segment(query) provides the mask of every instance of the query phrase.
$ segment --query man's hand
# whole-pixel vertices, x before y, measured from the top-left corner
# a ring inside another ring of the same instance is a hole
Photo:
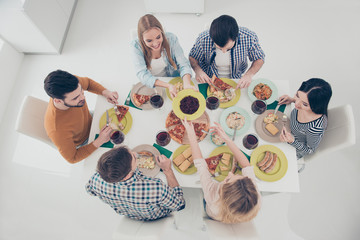
[[[118,104],[118,93],[115,91],[104,90],[102,93],[102,95],[106,98],[109,103],[114,104]]]
[[[169,159],[165,156],[163,155],[159,155],[161,156],[156,157],[156,161],[158,165],[163,171],[164,173],[170,171],[172,171],[171,167],[171,163],[170,159]]]
[[[252,75],[248,74],[246,74],[242,76],[239,81],[237,85],[236,89],[243,88],[247,88],[250,84],[252,80]]]
[[[283,127],[280,135],[280,140],[283,142],[292,143],[294,142],[294,138],[292,134],[291,133],[287,131],[285,127]]]
[[[208,75],[200,68],[198,68],[195,72],[195,79],[200,83],[209,83],[210,81],[210,79]]]
[[[97,148],[101,146],[103,144],[109,141],[110,139],[110,135],[113,130],[110,126],[106,126],[106,124],[101,130],[97,139],[95,139],[93,143]]]

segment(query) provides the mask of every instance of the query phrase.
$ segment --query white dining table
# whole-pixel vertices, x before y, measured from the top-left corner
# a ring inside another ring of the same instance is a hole
[[[139,145],[144,144],[154,145],[157,131],[165,130],[165,120],[167,116],[172,109],[172,101],[166,97],[162,109],[140,110],[130,107],[129,110],[133,120],[132,126],[130,130],[126,135],[124,143],[131,149]],[[269,144],[276,146],[283,151],[288,161],[288,169],[284,177],[277,181],[273,182],[268,182],[257,179],[258,189],[263,192],[299,192],[299,178],[297,168],[297,161],[295,148],[285,143],[270,143],[264,140],[259,137],[259,146]],[[244,147],[242,142],[243,136],[249,133],[256,133],[255,128],[255,122],[257,115],[253,114],[251,110],[251,102],[246,89],[241,89],[241,95],[239,100],[235,106],[239,106],[247,111],[251,118],[251,125],[249,129],[245,134],[237,136],[235,140],[236,145],[246,154],[251,155],[252,150],[248,150]],[[96,105],[94,111],[92,124],[89,137],[89,142],[93,141],[100,130],[99,125],[99,120],[106,110],[111,108],[115,105],[109,104],[103,96],[97,96]],[[101,147],[83,161],[83,179],[87,181],[96,170],[97,162],[101,155],[110,149]],[[172,168],[181,187],[201,188],[199,175],[197,172],[191,175],[185,175]],[[208,135],[204,140],[199,143],[203,157],[206,158],[217,146],[212,143]],[[270,79],[278,87],[278,96],[289,93],[289,81],[285,80]],[[220,114],[224,109],[219,108],[211,113],[207,108],[211,123],[219,121]],[[182,145],[172,140],[165,148],[173,152]],[[160,171],[156,177],[166,182],[165,175]],[[291,111],[290,106],[286,106],[285,113],[289,116]],[[167,82],[173,78],[158,78]],[[118,103],[123,104],[125,100],[123,95],[122,98],[123,102]],[[129,86],[129,91],[131,90],[131,86]]]

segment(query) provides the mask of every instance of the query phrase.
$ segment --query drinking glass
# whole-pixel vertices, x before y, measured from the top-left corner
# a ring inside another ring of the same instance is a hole
[[[121,131],[117,130],[113,130],[110,136],[110,141],[115,145],[117,145],[123,143],[125,138],[125,134]]]
[[[217,110],[215,109],[219,108],[220,102],[219,98],[214,95],[209,95],[206,100],[206,106],[211,112],[211,118],[214,122],[213,110]]]
[[[162,96],[157,93],[156,93],[152,95],[151,94],[150,103],[154,109],[155,108],[160,109],[163,105],[164,104],[164,100]]]
[[[244,135],[243,142],[244,147],[250,150],[256,148],[258,145],[258,137],[254,134],[249,134],[245,136]]]
[[[156,136],[156,143],[161,146],[164,146],[168,145],[171,139],[171,138],[168,132],[166,131],[159,131]]]
[[[261,114],[266,111],[267,105],[265,101],[261,100],[256,100],[252,103],[251,108],[251,110],[256,114]]]

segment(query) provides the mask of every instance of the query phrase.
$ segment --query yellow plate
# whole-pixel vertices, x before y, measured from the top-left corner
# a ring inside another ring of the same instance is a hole
[[[205,99],[202,94],[191,89],[185,89],[177,94],[177,95],[174,99],[172,104],[173,110],[176,116],[182,119],[187,118],[187,120],[193,120],[198,118],[203,115],[205,111],[206,103]],[[186,114],[181,111],[180,107],[180,103],[183,98],[188,97],[186,96],[191,96],[198,99],[199,101],[199,107],[198,109],[195,113],[191,114]]]
[[[209,157],[215,156],[220,154],[223,153],[228,153],[232,155],[232,158],[230,162],[230,166],[227,166],[220,161],[218,166],[217,167],[215,171],[216,172],[220,173],[220,175],[214,178],[216,180],[220,182],[224,180],[227,176],[230,171],[231,171],[233,162],[233,154],[229,148],[228,146],[221,146],[216,148],[210,153]],[[227,171],[220,171],[220,166],[224,166],[229,168],[229,170]]]
[[[253,151],[251,155],[250,164],[254,166],[254,171],[256,176],[263,181],[272,182],[279,180],[286,174],[288,167],[288,163],[287,159],[285,155],[280,149],[275,146],[271,145],[263,145],[258,147]],[[271,172],[267,173],[266,173],[262,171],[258,168],[257,163],[261,161],[264,158],[266,150],[277,154],[278,158],[278,160],[274,168]]]
[[[182,172],[173,162],[173,167],[179,172],[182,174],[189,175],[193,174],[197,172],[197,168],[195,167],[194,163],[184,172]],[[180,147],[176,149],[173,153],[173,158],[171,159],[174,159],[187,149],[191,145],[181,145]]]
[[[174,85],[179,82],[183,82],[183,79],[180,77],[176,77],[169,81],[170,84]],[[168,89],[169,88],[166,88],[166,92],[167,96],[170,100],[173,100]],[[191,85],[194,86],[194,84],[191,80]]]
[[[124,130],[121,131],[125,134],[126,134],[130,131],[132,124],[133,121],[131,116],[130,111],[128,111],[125,116],[122,120],[121,122],[124,126],[125,127]],[[110,118],[112,123],[116,124],[117,127],[119,123],[117,117],[117,116],[114,109],[113,108],[109,108],[111,109],[108,109],[109,118]],[[106,122],[106,112],[104,112],[104,113],[101,117],[99,122],[99,126],[100,130],[105,126]],[[118,130],[120,130],[119,128]]]
[[[232,100],[228,102],[220,103],[220,108],[227,108],[233,106],[239,101],[241,93],[240,89],[236,89],[235,91],[236,95]],[[235,88],[236,88],[237,84],[234,80],[226,78],[219,78],[222,80],[226,83],[230,85]],[[207,94],[208,96],[211,95],[210,89],[210,85],[207,90]]]

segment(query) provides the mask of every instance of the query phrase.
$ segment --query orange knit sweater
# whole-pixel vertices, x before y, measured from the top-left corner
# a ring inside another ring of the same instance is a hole
[[[97,149],[92,143],[83,146],[77,149],[77,146],[81,144],[88,139],[92,122],[92,118],[89,112],[86,101],[82,107],[72,107],[67,110],[59,110],[54,106],[52,97],[50,99],[47,110],[45,114],[44,126],[49,137],[57,147],[62,156],[70,163],[76,163],[87,157]],[[101,95],[103,90],[106,90],[102,85],[86,77],[77,77],[81,86],[84,90]]]

